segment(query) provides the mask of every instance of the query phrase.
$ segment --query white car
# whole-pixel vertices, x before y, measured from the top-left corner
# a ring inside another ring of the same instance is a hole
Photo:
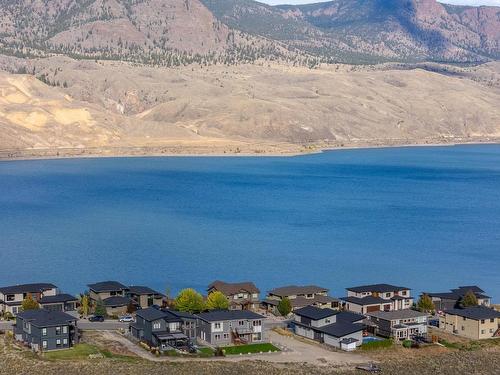
[[[119,318],[119,322],[125,322],[127,323],[134,322],[134,318],[131,316],[123,316]]]

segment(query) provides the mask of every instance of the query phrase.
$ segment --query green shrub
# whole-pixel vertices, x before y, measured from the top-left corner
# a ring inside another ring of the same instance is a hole
[[[407,348],[411,348],[412,346],[412,341],[410,340],[404,340],[402,344],[403,346],[403,347]]]

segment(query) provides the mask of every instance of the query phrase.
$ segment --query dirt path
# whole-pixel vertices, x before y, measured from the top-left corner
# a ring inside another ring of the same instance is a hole
[[[116,332],[110,331],[104,331],[102,334],[104,339],[119,342],[129,351],[146,360],[157,362],[165,362],[206,361],[213,361],[236,362],[252,360],[276,363],[305,363],[322,366],[351,367],[357,364],[370,362],[368,358],[358,354],[330,351],[318,345],[310,344],[297,340],[291,337],[282,336],[275,332],[270,331],[269,336],[271,342],[282,349],[282,352],[276,353],[256,354],[248,355],[232,356],[220,358],[185,358],[157,357],[148,352],[130,341],[125,337]]]

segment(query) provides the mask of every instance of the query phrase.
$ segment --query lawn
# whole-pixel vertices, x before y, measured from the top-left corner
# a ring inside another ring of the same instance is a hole
[[[100,349],[96,346],[84,343],[79,344],[71,348],[62,350],[52,351],[44,353],[44,358],[51,360],[69,360],[88,359],[90,355],[101,355],[105,358],[108,358],[126,361],[136,361],[137,359],[131,356],[115,354],[105,349]]]
[[[262,352],[265,353],[270,351],[273,352],[281,351],[273,345],[269,343],[262,343],[260,344],[254,344],[235,346],[227,347],[223,348],[226,355],[233,355],[253,353],[258,353]]]
[[[393,346],[393,340],[389,339],[384,339],[386,340],[381,340],[366,342],[361,345],[361,349],[366,350],[372,350],[389,348]]]
[[[213,356],[214,354],[214,350],[212,348],[206,347],[201,347],[203,348],[199,348],[199,354],[203,356]]]

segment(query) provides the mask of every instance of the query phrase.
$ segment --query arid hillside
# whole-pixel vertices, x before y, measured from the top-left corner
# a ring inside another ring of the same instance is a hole
[[[119,62],[76,61],[62,56],[29,61],[13,59],[3,60],[3,67],[33,71],[42,81],[31,75],[0,73],[0,150],[30,150],[34,148],[54,151],[66,148],[86,149],[99,148],[154,148],[155,152],[219,153],[240,151],[247,153],[276,152],[295,152],[316,147],[387,144],[469,141],[500,138],[500,64],[492,63],[472,68],[461,68],[438,65],[407,66],[391,65],[364,68],[340,65],[329,65],[313,70],[282,65],[257,65],[168,68],[155,68]]]

